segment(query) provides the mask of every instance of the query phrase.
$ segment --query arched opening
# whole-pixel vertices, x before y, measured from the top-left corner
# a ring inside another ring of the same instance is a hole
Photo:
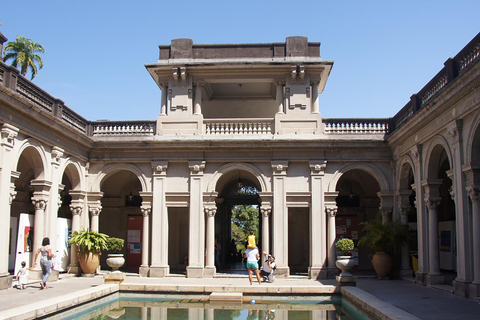
[[[18,160],[16,170],[19,174],[17,179],[13,179],[16,194],[11,204],[10,221],[11,238],[10,245],[8,270],[13,274],[17,272],[22,261],[26,261],[27,267],[31,267],[33,262],[34,238],[34,231],[35,208],[32,202],[34,191],[31,181],[40,178],[43,174],[43,163],[40,155],[34,147],[27,147],[21,154]]]
[[[140,208],[142,203],[142,199],[139,193],[142,189],[140,181],[134,172],[127,170],[118,170],[108,175],[102,182],[100,189],[103,193],[101,201],[102,209],[99,218],[99,231],[107,234],[112,237],[120,238],[125,240],[125,246],[122,252],[125,257],[125,263],[121,270],[125,271],[138,272],[141,264],[142,250],[142,237],[143,217]],[[107,256],[106,254],[102,256],[101,264],[102,268],[108,268],[105,261]]]
[[[252,180],[249,173],[239,170],[234,170],[234,172],[229,172],[225,178],[229,180],[224,185],[219,197],[222,201],[217,204],[217,213],[215,216],[215,238],[219,246],[216,251],[216,262],[217,271],[228,273],[244,272],[246,268],[243,258],[243,254],[246,248],[246,244],[250,231],[254,232],[257,246],[261,253],[261,233],[262,223],[260,217],[259,208],[260,204],[259,197],[259,187]]]
[[[347,171],[342,175],[337,184],[336,189],[339,193],[336,201],[338,209],[336,217],[336,239],[345,238],[351,238],[355,244],[353,255],[357,260],[357,272],[369,273],[374,271],[368,255],[374,252],[369,248],[358,246],[358,241],[362,234],[362,223],[375,219],[379,214],[380,200],[377,195],[380,190],[378,182],[372,175],[365,171],[360,169],[352,169]]]

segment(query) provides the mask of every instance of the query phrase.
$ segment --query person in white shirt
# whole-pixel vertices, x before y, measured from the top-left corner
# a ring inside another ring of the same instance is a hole
[[[257,262],[260,256],[259,253],[257,246],[253,248],[249,248],[246,250],[244,255],[247,261],[247,265],[249,276],[250,285],[252,285],[252,272],[255,272],[259,285],[261,284],[261,278],[260,278],[258,262]]]
[[[262,270],[260,271],[260,275],[265,278],[267,282],[272,283],[270,282],[274,282],[275,278],[274,277],[274,271],[276,268],[275,258],[273,255],[269,255],[265,252],[263,252],[264,258],[264,264]]]

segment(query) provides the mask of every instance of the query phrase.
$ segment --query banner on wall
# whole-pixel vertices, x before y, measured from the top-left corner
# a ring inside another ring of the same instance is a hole
[[[60,272],[66,271],[70,260],[70,253],[69,246],[67,242],[69,235],[71,231],[71,219],[61,218],[57,218],[57,235],[55,253],[54,265],[54,269]]]
[[[14,270],[15,265],[16,249],[16,245],[18,226],[18,221],[17,217],[10,217],[10,226],[9,247],[9,261],[8,270]]]
[[[18,228],[18,232],[16,249],[15,254],[15,263],[14,274],[17,274],[19,269],[21,268],[21,262],[25,261],[27,267],[31,267],[30,263],[32,258],[33,250],[34,228],[34,215],[23,213],[19,214]]]

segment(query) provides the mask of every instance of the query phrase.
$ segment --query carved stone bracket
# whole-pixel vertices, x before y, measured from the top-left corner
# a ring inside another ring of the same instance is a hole
[[[156,175],[166,175],[166,173],[168,166],[168,162],[164,161],[166,162],[156,162],[152,163],[153,174]]]
[[[60,165],[60,160],[61,158],[64,154],[64,150],[61,148],[54,146],[52,149],[51,154],[52,160],[51,162],[52,164],[57,166]]]
[[[271,163],[274,175],[285,175],[287,174],[288,162],[289,161],[275,161]]]
[[[174,79],[176,83],[181,84],[186,84],[187,76],[186,67],[173,67],[172,70],[172,74]]]
[[[205,169],[205,161],[189,161],[189,163],[190,173],[193,175],[199,175],[203,174],[203,170]]]
[[[324,161],[312,162],[310,162],[311,175],[324,175],[325,170],[327,162],[325,159]]]
[[[14,146],[14,140],[17,136],[19,131],[19,129],[11,125],[5,123],[2,127],[1,132],[1,145],[9,148],[13,148]]]

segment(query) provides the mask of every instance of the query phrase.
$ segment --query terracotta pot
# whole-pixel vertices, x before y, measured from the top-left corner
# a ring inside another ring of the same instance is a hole
[[[353,257],[351,256],[337,256],[336,265],[342,272],[341,271],[340,277],[350,277],[353,275],[348,271],[355,267],[355,261]]]
[[[379,279],[383,279],[388,278],[391,273],[393,266],[393,260],[391,256],[387,253],[383,252],[376,252],[373,256],[373,258],[371,254],[370,257],[371,261]]]
[[[100,253],[94,253],[96,254],[89,252],[80,252],[78,256],[80,266],[84,274],[95,274],[97,269],[100,264]]]
[[[108,254],[106,261],[107,265],[112,268],[113,271],[117,271],[120,267],[122,267],[125,262],[125,258],[124,258],[123,254]]]

